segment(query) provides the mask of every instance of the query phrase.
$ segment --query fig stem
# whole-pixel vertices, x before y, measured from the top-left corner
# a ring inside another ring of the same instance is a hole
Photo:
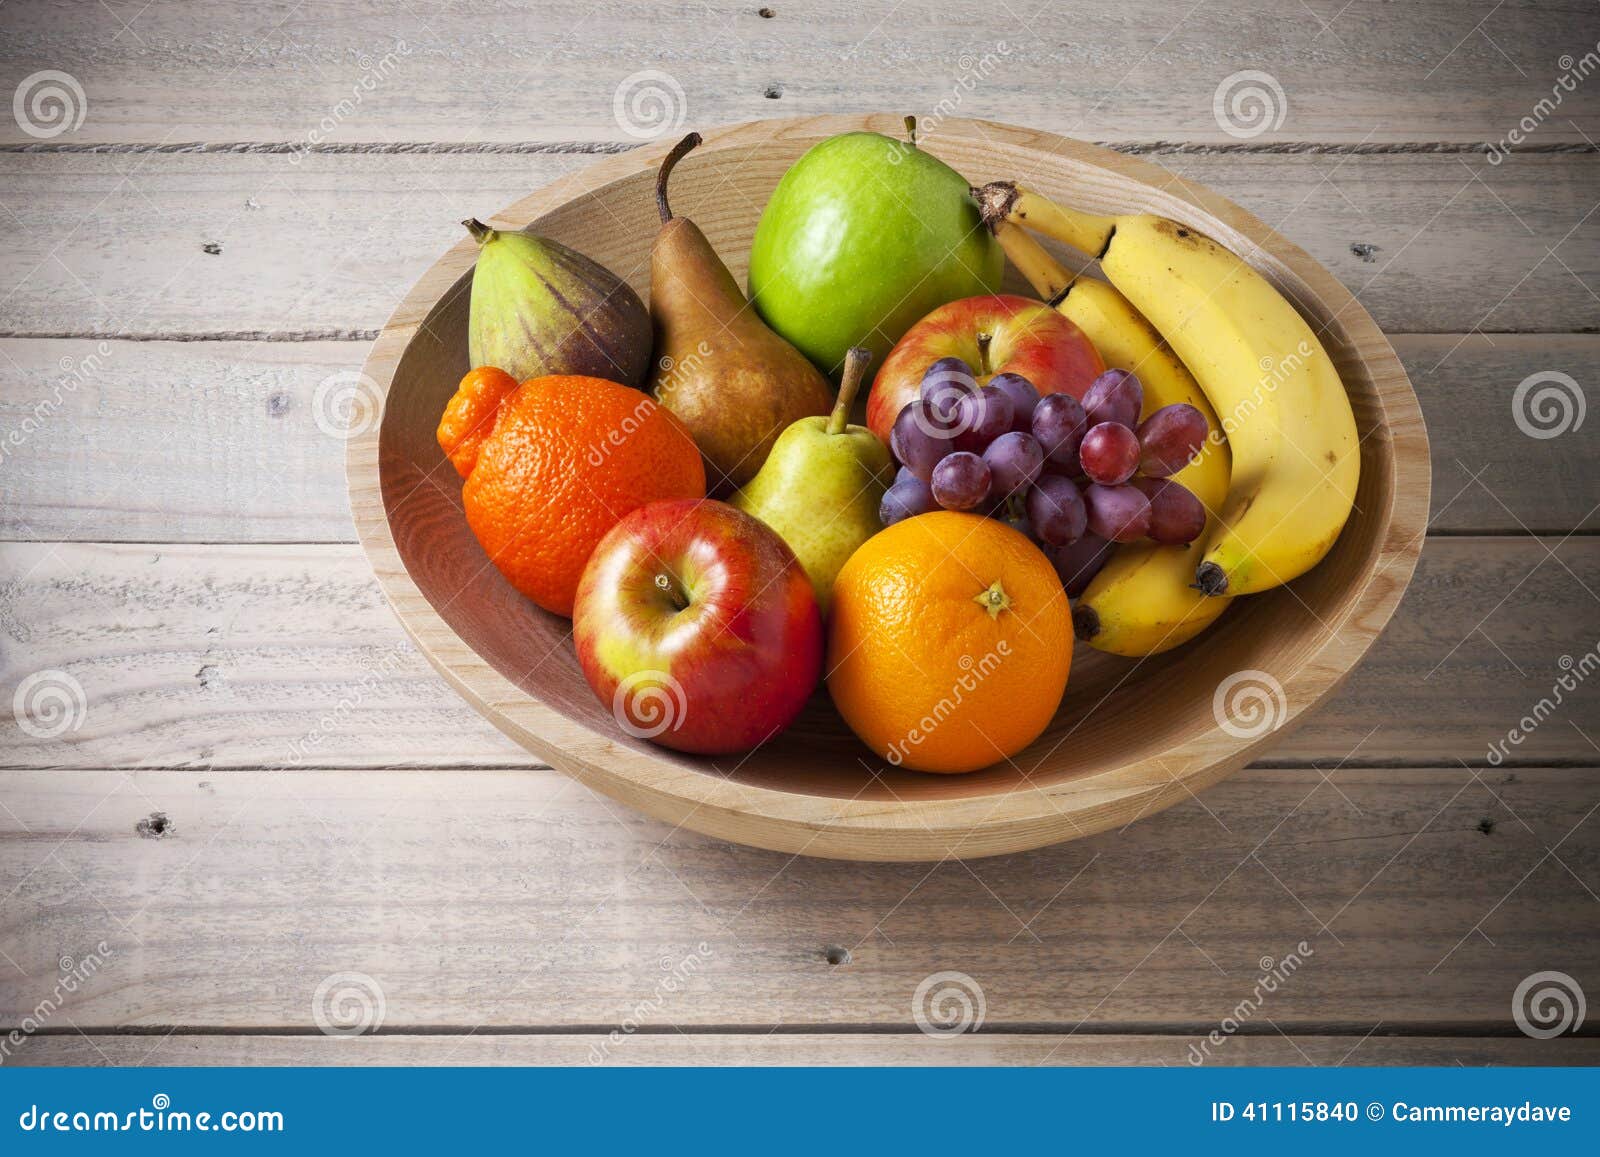
[[[854,399],[872,357],[871,352],[863,347],[854,347],[848,351],[836,402],[826,424],[826,432],[832,436],[843,433],[847,425]]]
[[[494,237],[497,231],[473,217],[462,222],[477,242],[481,245]]]
[[[696,132],[690,132],[674,146],[662,161],[658,171],[655,190],[656,201],[660,220],[664,224],[673,219],[668,199],[667,190],[668,180],[673,169],[682,158],[701,143],[702,137]]]

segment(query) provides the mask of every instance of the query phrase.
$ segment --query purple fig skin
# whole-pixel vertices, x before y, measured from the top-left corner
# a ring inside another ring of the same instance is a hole
[[[467,226],[480,245],[472,283],[468,329],[470,366],[496,366],[520,381],[552,374],[593,376],[643,389],[649,371],[652,334],[648,310],[628,284],[592,259],[553,240],[524,232],[499,231],[469,220]]]

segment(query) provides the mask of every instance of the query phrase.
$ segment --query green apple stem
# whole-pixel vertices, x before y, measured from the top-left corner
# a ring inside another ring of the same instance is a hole
[[[496,236],[497,231],[474,218],[470,218],[462,222],[480,246]]]
[[[701,143],[702,137],[696,132],[691,132],[676,144],[663,160],[658,171],[655,192],[657,207],[661,222],[665,224],[671,220],[673,216],[668,202],[667,185],[672,170],[681,159]]]
[[[854,347],[848,351],[837,399],[826,426],[826,432],[831,435],[843,433],[847,425],[854,399],[872,357],[871,352],[863,347]]]

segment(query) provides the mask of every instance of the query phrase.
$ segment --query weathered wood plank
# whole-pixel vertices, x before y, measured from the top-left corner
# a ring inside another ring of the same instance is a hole
[[[6,333],[55,335],[312,333],[330,335],[375,331],[422,272],[461,236],[460,219],[489,214],[594,158],[581,156],[511,155],[11,154],[0,171],[0,242],[8,256],[0,271]],[[1563,331],[1593,329],[1600,276],[1600,214],[1589,216],[1600,175],[1600,155],[1520,155],[1496,167],[1477,155],[1172,155],[1149,159],[1229,196],[1300,245],[1344,281],[1386,330],[1396,332]]]
[[[0,537],[23,540],[297,542],[353,541],[344,486],[342,429],[322,385],[358,369],[366,345],[352,342],[153,342],[0,339]],[[1433,529],[1453,533],[1563,532],[1600,524],[1590,465],[1600,450],[1600,424],[1589,422],[1560,437],[1537,442],[1517,432],[1511,402],[1518,384],[1533,373],[1559,370],[1582,382],[1600,358],[1600,335],[1396,335],[1393,342],[1405,361],[1427,417],[1434,460]]]
[[[83,689],[85,705],[75,730],[39,739],[0,716],[0,767],[154,766],[271,767],[294,761],[344,767],[530,766],[534,761],[462,702],[407,643],[356,548],[348,546],[0,544],[0,701],[10,702],[24,679],[38,672],[62,672]],[[1582,659],[1600,639],[1600,604],[1594,595],[1600,538],[1534,539],[1437,538],[1430,541],[1397,617],[1344,688],[1274,750],[1274,760],[1484,764],[1514,726],[1530,732],[1501,755],[1510,763],[1600,762],[1600,679],[1582,680],[1531,728],[1518,723],[1551,693],[1565,663]]]
[[[368,1035],[352,1038],[244,1035],[39,1035],[28,1039],[8,1062],[17,1066],[404,1065],[451,1066],[533,1066],[601,1064],[615,1066],[973,1066],[1145,1066],[1186,1064],[1188,1039],[1154,1035],[974,1034],[938,1038],[917,1033],[706,1033],[634,1034],[618,1045],[608,1045],[605,1038],[586,1034]],[[1238,1036],[1208,1064],[1223,1066],[1441,1066],[1520,1066],[1600,1064],[1600,1039],[1572,1037],[1543,1041],[1525,1038],[1338,1036]]]
[[[123,1028],[316,1028],[316,1012],[361,989],[390,1029],[550,1026],[605,1034],[626,1020],[649,1026],[914,1025],[918,984],[936,972],[959,971],[988,1028],[1172,1033],[1168,1063],[1187,1063],[1188,1047],[1232,1015],[1252,1031],[1515,1035],[1511,993],[1527,974],[1553,968],[1587,979],[1600,875],[1600,770],[1340,769],[1325,780],[1311,771],[1251,770],[1186,803],[1118,832],[1024,855],[975,862],[863,866],[762,852],[671,829],[595,797],[552,771],[0,772],[0,943],[0,1026],[35,1017],[53,1032]],[[58,994],[62,968],[89,976]],[[1231,1058],[1237,1037],[1211,1049]],[[1258,994],[1263,973],[1283,976]]]
[[[1219,82],[1239,68],[1267,72],[1282,91],[1269,98],[1282,120],[1256,140],[1497,141],[1553,89],[1563,58],[1594,48],[1593,15],[1580,4],[1513,0],[1488,11],[1448,0],[1403,4],[1317,0],[1266,19],[1246,0],[1179,6],[1152,0],[1117,4],[1031,4],[1013,11],[954,5],[899,5],[890,0],[789,0],[769,6],[770,20],[746,4],[635,4],[614,0],[498,5],[487,15],[467,6],[396,7],[373,0],[344,0],[303,9],[286,0],[120,10],[42,0],[9,3],[0,84],[7,91],[37,69],[63,69],[81,81],[87,116],[67,141],[324,140],[340,141],[632,140],[631,133],[682,115],[698,126],[772,116],[889,109],[921,114],[1025,118],[1044,128],[1110,138],[1233,142],[1212,110]],[[1577,85],[1532,136],[1537,143],[1579,141],[1600,134],[1594,94]],[[655,91],[667,106],[629,108],[627,78],[656,69]],[[35,140],[8,120],[0,141]]]

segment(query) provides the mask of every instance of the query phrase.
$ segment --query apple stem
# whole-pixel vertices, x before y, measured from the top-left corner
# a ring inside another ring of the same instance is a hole
[[[664,224],[673,219],[667,196],[667,183],[673,169],[682,158],[701,143],[702,137],[696,132],[691,132],[676,144],[663,160],[659,168],[655,188],[656,203],[661,222]]]
[[[497,231],[474,218],[470,218],[462,222],[480,246],[494,237]]]
[[[847,425],[854,399],[872,357],[871,352],[863,347],[854,347],[848,351],[837,398],[826,427],[826,432],[831,435],[843,433]]]
[[[682,611],[689,605],[677,583],[665,571],[657,574],[654,580],[655,585],[665,594],[676,611]]]
[[[917,118],[913,115],[907,115],[903,118],[907,134],[909,147],[913,148],[917,147],[916,135],[917,127]]]
[[[979,356],[979,374],[986,377],[992,373],[989,355],[990,345],[993,339],[993,335],[989,333],[980,333],[977,337]]]

